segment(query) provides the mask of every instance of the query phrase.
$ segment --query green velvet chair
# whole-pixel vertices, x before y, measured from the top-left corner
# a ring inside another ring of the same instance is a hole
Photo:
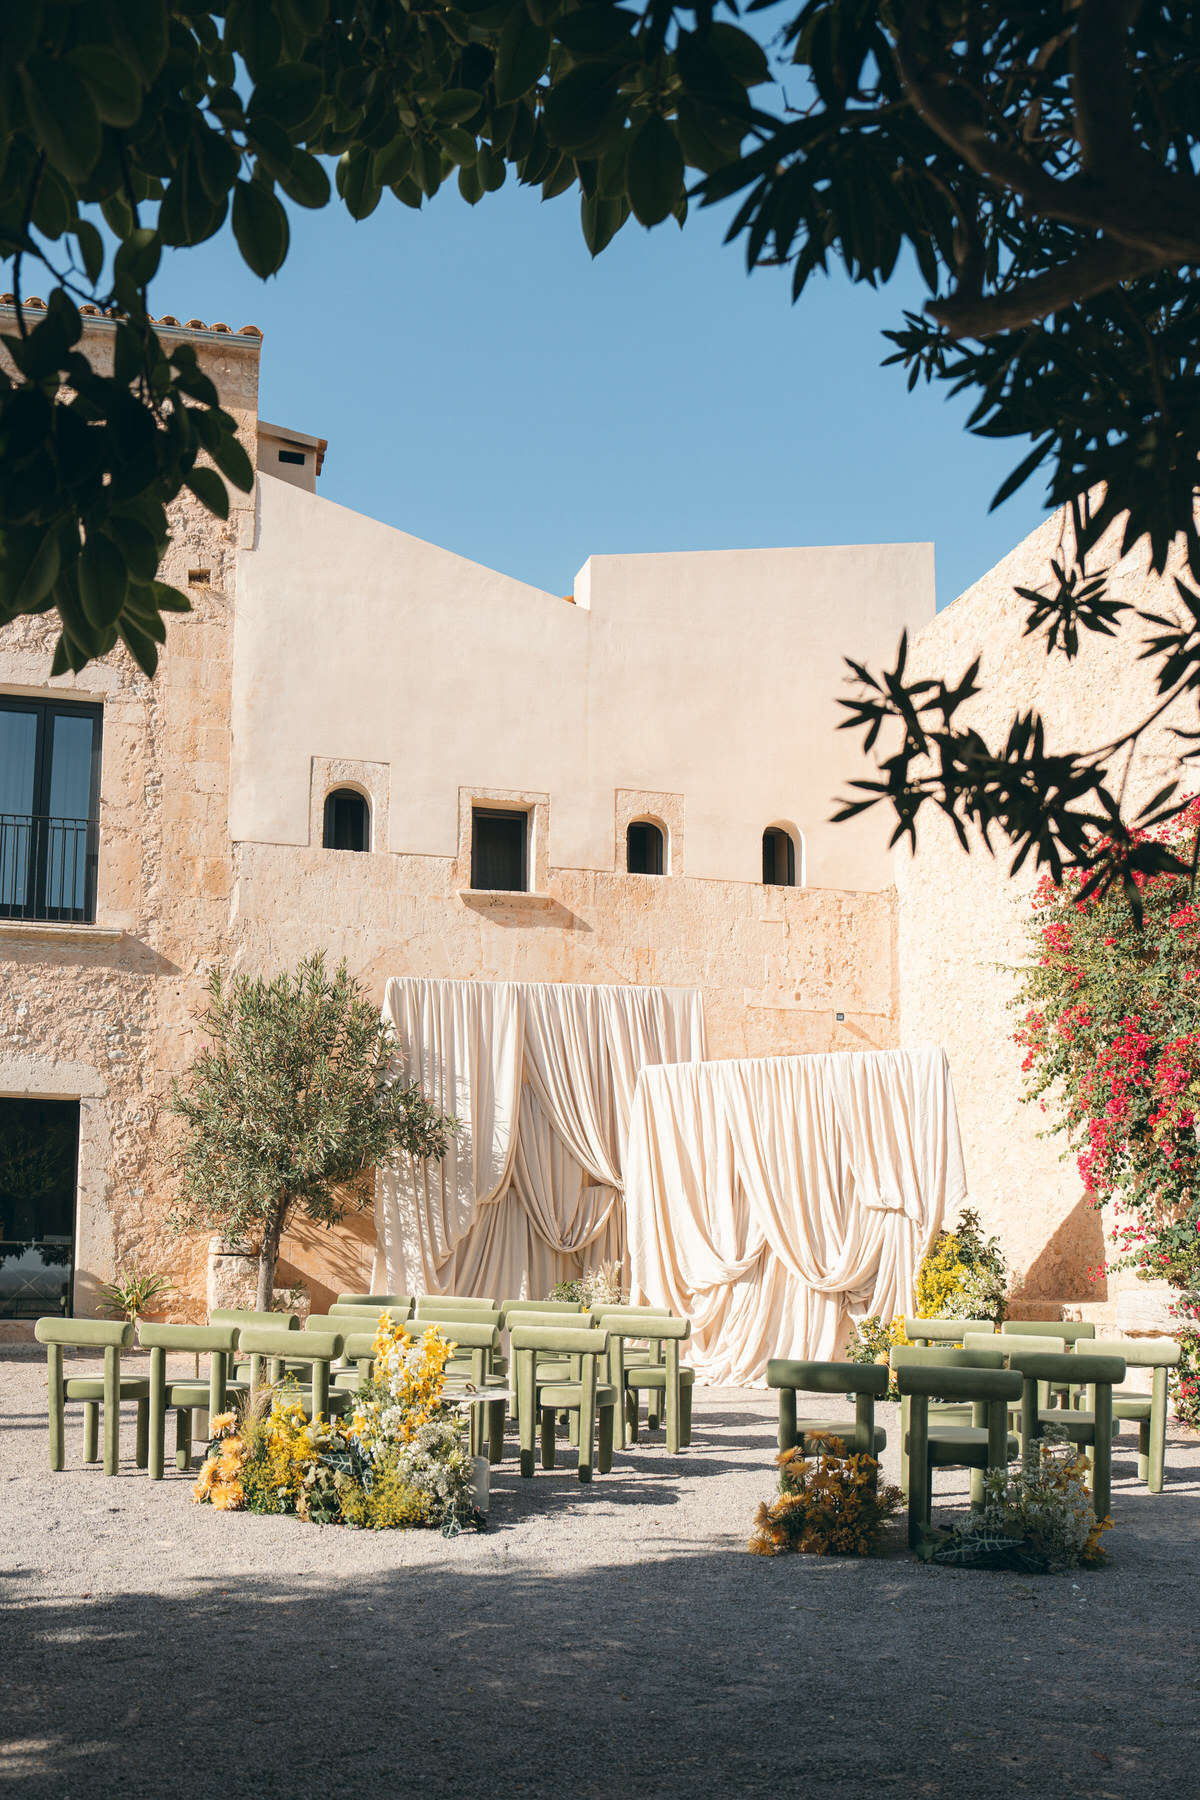
[[[619,1395],[616,1385],[599,1380],[599,1368],[608,1351],[608,1335],[604,1330],[565,1323],[555,1326],[513,1324],[511,1342],[519,1402],[520,1468],[523,1478],[534,1476],[534,1441],[539,1417],[541,1424],[541,1460],[543,1469],[554,1469],[556,1460],[555,1421],[558,1412],[578,1412],[579,1482],[591,1481],[597,1418],[599,1422],[598,1468],[601,1474],[609,1473],[612,1464],[614,1421]],[[579,1381],[543,1380],[545,1359],[579,1359]]]
[[[806,1455],[820,1451],[816,1438],[834,1436],[843,1440],[849,1453],[879,1456],[888,1442],[885,1428],[875,1425],[874,1410],[876,1401],[885,1397],[889,1386],[889,1370],[885,1365],[874,1363],[827,1362],[776,1358],[767,1362],[767,1387],[779,1390],[778,1447],[783,1452],[801,1444]],[[797,1394],[801,1392],[840,1395],[854,1394],[855,1418],[798,1417]]]
[[[307,1368],[309,1372],[309,1393],[297,1395],[309,1416],[330,1415],[348,1410],[352,1405],[352,1394],[331,1388],[330,1377],[331,1365],[342,1356],[346,1333],[294,1332],[284,1328],[256,1325],[241,1328],[239,1348],[249,1353],[260,1374],[254,1388],[261,1384],[261,1366],[264,1359],[268,1365],[268,1380],[272,1386],[279,1386],[288,1370]]]
[[[246,1326],[258,1326],[299,1330],[301,1321],[296,1313],[263,1312],[250,1309],[217,1308],[210,1313],[208,1323],[212,1326],[232,1325],[240,1330]],[[228,1376],[228,1385],[242,1390],[254,1388],[261,1383],[261,1359],[251,1358],[245,1363],[231,1365]]]
[[[962,1346],[964,1334],[969,1331],[996,1333],[995,1323],[989,1319],[954,1319],[942,1317],[929,1318],[904,1317],[905,1335],[915,1347],[944,1345],[949,1346]]]
[[[636,1318],[640,1316],[672,1316],[671,1307],[648,1305],[642,1306],[626,1305],[614,1306],[601,1303],[590,1307],[588,1315],[594,1326],[603,1317],[616,1316]],[[647,1343],[625,1338],[623,1345],[623,1361],[626,1368],[639,1364],[661,1364],[663,1360],[662,1341]],[[661,1422],[661,1394],[651,1389],[647,1395],[647,1425],[649,1430],[656,1430]],[[619,1429],[624,1443],[625,1422],[623,1413]],[[690,1393],[688,1403],[690,1412]]]
[[[981,1471],[1006,1467],[1017,1448],[1008,1431],[1008,1408],[1022,1397],[1022,1376],[1017,1371],[960,1364],[908,1363],[895,1369],[902,1400],[908,1402],[908,1425],[903,1444],[907,1455],[906,1495],[910,1546],[915,1547],[932,1520],[932,1480],[935,1467],[965,1467]],[[947,1425],[929,1417],[930,1400],[935,1397],[981,1409],[987,1421],[983,1426]],[[980,1504],[972,1494],[972,1505]]]
[[[229,1367],[238,1343],[238,1328],[231,1326],[184,1326],[143,1323],[138,1328],[139,1343],[150,1355],[149,1459],[148,1469],[150,1480],[163,1480],[165,1460],[165,1421],[168,1410],[174,1409],[176,1416],[175,1449],[177,1469],[187,1470],[191,1463],[195,1411],[204,1410],[211,1417],[226,1411]],[[166,1356],[172,1351],[197,1357],[210,1356],[209,1380],[167,1381]]]
[[[1092,1449],[1091,1486],[1096,1517],[1107,1516],[1111,1501],[1111,1458],[1114,1421],[1113,1389],[1126,1379],[1124,1356],[1075,1351],[1072,1355],[1021,1351],[1014,1361],[1019,1361],[1023,1380],[1022,1419],[1024,1440],[1041,1435],[1046,1425],[1059,1425],[1073,1444]],[[1048,1382],[1077,1384],[1085,1389],[1086,1406],[1065,1411],[1039,1406],[1038,1386]]]
[[[1003,1371],[1006,1365],[1000,1349],[975,1350],[945,1345],[913,1346],[896,1345],[889,1354],[889,1364],[895,1374],[903,1367],[964,1368],[980,1368]],[[962,1398],[934,1395],[927,1409],[930,1420],[940,1429],[958,1428],[979,1431],[986,1427],[986,1409]],[[910,1405],[901,1390],[900,1448],[901,1452],[901,1485],[907,1493],[909,1479],[907,1444],[910,1431]],[[981,1467],[972,1466],[971,1495],[973,1505],[981,1505],[983,1496]],[[1014,1455],[1018,1446],[1014,1438]]]
[[[381,1295],[344,1293],[336,1296],[336,1305],[340,1306],[350,1304],[369,1307],[373,1306],[390,1307],[405,1306],[411,1315],[415,1297],[408,1295],[379,1294]]]
[[[1064,1338],[1038,1334],[1028,1334],[1007,1331],[997,1334],[967,1333],[963,1347],[969,1350],[997,1350],[1004,1358],[1006,1367],[1021,1369],[1023,1354],[1065,1354],[1067,1346]],[[1018,1431],[1020,1450],[1023,1455],[1027,1439],[1025,1433],[1028,1422],[1023,1405],[1016,1408],[1010,1422]],[[1037,1403],[1039,1408],[1046,1408],[1052,1405],[1050,1383],[1043,1383],[1039,1390]]]
[[[103,1466],[106,1477],[119,1474],[120,1402],[136,1401],[137,1415],[135,1461],[138,1467],[146,1467],[148,1458],[150,1379],[121,1375],[121,1351],[133,1346],[133,1323],[48,1316],[35,1321],[35,1339],[47,1346],[49,1434],[49,1460],[51,1471],[60,1472],[65,1466],[65,1403],[80,1402],[84,1405],[84,1461],[95,1463],[98,1459],[99,1408],[103,1406]],[[104,1370],[101,1378],[64,1376],[64,1349],[103,1350]]]
[[[1001,1327],[1002,1335],[1041,1336],[1062,1339],[1068,1350],[1073,1348],[1081,1341],[1095,1339],[1097,1326],[1091,1321],[1040,1320],[1007,1320]],[[1071,1384],[1056,1384],[1051,1387],[1048,1403],[1066,1407],[1082,1402],[1082,1391]]]
[[[1115,1421],[1137,1423],[1139,1436],[1138,1475],[1152,1493],[1161,1492],[1164,1484],[1166,1427],[1168,1411],[1168,1370],[1178,1364],[1181,1354],[1180,1342],[1171,1338],[1099,1340],[1094,1344],[1097,1353],[1123,1356],[1128,1368],[1147,1367],[1153,1370],[1150,1395],[1128,1389],[1118,1389],[1113,1391],[1113,1413]]]
[[[610,1334],[609,1377],[622,1397],[622,1416],[619,1428],[621,1445],[637,1441],[641,1393],[654,1401],[653,1416],[663,1418],[668,1453],[675,1454],[691,1444],[693,1370],[680,1363],[680,1343],[690,1338],[691,1321],[666,1315],[647,1315],[633,1321],[624,1313],[603,1315],[599,1327]],[[624,1364],[624,1343],[626,1335],[635,1336],[664,1351],[664,1361]]]

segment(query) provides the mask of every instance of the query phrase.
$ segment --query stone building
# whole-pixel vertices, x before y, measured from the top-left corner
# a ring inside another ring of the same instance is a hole
[[[992,654],[996,716],[1036,686],[1040,650],[1019,638],[1009,587],[1046,563],[1053,521],[947,612],[935,618],[932,546],[918,544],[590,558],[568,597],[546,594],[320,498],[323,440],[257,418],[260,333],[164,319],[162,336],[192,341],[255,459],[260,479],[221,524],[189,499],[177,505],[165,578],[189,592],[193,613],[174,620],[153,682],[120,650],[74,677],[49,677],[55,630],[48,616],[22,618],[0,632],[0,1139],[0,1334],[24,1334],[20,1317],[57,1302],[94,1311],[97,1284],[123,1265],[170,1272],[191,1315],[203,1308],[207,1242],[173,1235],[163,1148],[170,1081],[191,1061],[209,968],[272,972],[319,948],[346,959],[377,996],[392,974],[684,985],[702,989],[712,1056],[853,1049],[941,1040],[950,1051],[973,1195],[1038,1294],[1080,1299],[1096,1218],[1021,1110],[1002,981],[989,964],[1018,954],[1013,894],[994,868],[933,836],[914,864],[893,859],[882,818],[831,826],[832,802],[863,769],[856,741],[835,729],[846,655],[880,665],[906,628],[928,665],[961,660],[979,639]],[[287,1239],[279,1278],[304,1280],[317,1303],[368,1277],[374,1231],[369,1211],[334,1231]],[[1129,680],[1117,692],[1086,662],[1083,691],[1067,677],[1065,722],[1118,715],[1137,700]],[[96,318],[88,334],[101,347],[111,326]]]

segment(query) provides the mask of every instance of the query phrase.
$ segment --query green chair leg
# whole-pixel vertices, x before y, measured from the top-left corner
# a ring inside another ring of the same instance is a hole
[[[1093,1452],[1093,1501],[1096,1518],[1104,1518],[1109,1514],[1111,1502],[1112,1430],[1112,1385],[1102,1382],[1092,1389],[1094,1396],[1093,1414],[1095,1426]]]
[[[601,1408],[599,1418],[597,1467],[602,1475],[608,1474],[612,1469],[615,1416],[617,1408],[614,1404]]]
[[[148,1398],[137,1400],[135,1452],[135,1463],[138,1468],[143,1469],[147,1468],[149,1455],[149,1425],[150,1407]]]
[[[320,1415],[329,1416],[329,1362],[318,1361],[311,1365],[311,1393],[312,1411],[314,1419]],[[479,1409],[471,1408],[472,1415]]]
[[[1149,1420],[1143,1420],[1138,1423],[1138,1478],[1149,1487],[1150,1483],[1150,1446],[1151,1440]]]
[[[498,1464],[503,1460],[506,1413],[506,1402],[502,1400],[489,1403],[487,1408],[488,1424],[488,1449],[489,1461],[492,1466]]]
[[[692,1404],[693,1388],[691,1383],[682,1386],[680,1403],[681,1409],[680,1429],[682,1447],[690,1447],[692,1440]]]
[[[119,1473],[120,1447],[120,1351],[116,1346],[107,1345],[104,1352],[104,1426],[104,1474],[112,1478]]]
[[[666,1342],[666,1363],[667,1375],[664,1393],[664,1403],[666,1442],[667,1454],[678,1455],[680,1448],[679,1391],[679,1341],[673,1339]]]
[[[931,1523],[931,1473],[928,1454],[928,1396],[921,1394],[910,1395],[908,1442],[908,1476],[907,1493],[909,1546],[914,1549],[919,1540],[922,1529]]]
[[[63,1362],[63,1349],[61,1344],[49,1343],[47,1347],[48,1373],[49,1453],[50,1468],[54,1473],[63,1470],[65,1463],[65,1412]]]
[[[1152,1382],[1152,1403],[1147,1458],[1148,1464],[1146,1480],[1150,1492],[1161,1492],[1164,1484],[1165,1468],[1165,1446],[1168,1388],[1168,1369],[1164,1366],[1154,1367]]]
[[[625,1406],[626,1428],[626,1443],[636,1443],[638,1439],[640,1400],[638,1391],[633,1388],[626,1391]]]
[[[165,1448],[165,1418],[166,1352],[161,1346],[150,1349],[150,1400],[149,1413],[150,1436],[148,1462],[149,1479],[158,1481],[164,1478]]]
[[[99,1461],[98,1437],[100,1405],[98,1401],[84,1401],[83,1406],[83,1459],[85,1463],[93,1464]]]
[[[176,1412],[176,1466],[181,1471],[186,1471],[190,1468],[192,1443],[192,1418],[191,1409],[179,1408]]]
[[[541,1411],[541,1467],[546,1470],[553,1470],[556,1465],[556,1416],[553,1408],[543,1407]]]

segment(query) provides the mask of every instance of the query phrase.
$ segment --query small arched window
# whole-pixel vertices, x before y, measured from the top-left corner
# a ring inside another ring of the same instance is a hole
[[[795,843],[790,833],[780,827],[772,827],[764,831],[762,843],[763,869],[763,885],[778,885],[792,887],[796,886],[796,854]]]
[[[323,847],[346,851],[365,852],[370,850],[370,810],[366,797],[354,790],[342,788],[331,791],[326,798],[324,809]]]
[[[660,876],[664,873],[665,851],[664,833],[659,826],[649,821],[635,821],[627,827],[627,872]]]

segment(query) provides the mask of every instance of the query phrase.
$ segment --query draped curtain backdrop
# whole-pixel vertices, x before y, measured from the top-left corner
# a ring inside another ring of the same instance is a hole
[[[388,981],[383,1011],[395,1037],[394,1074],[417,1083],[439,1111],[457,1116],[461,1128],[442,1162],[401,1157],[381,1172],[377,1188],[374,1291],[491,1296],[496,1299],[544,1296],[555,1283],[577,1277],[583,1268],[624,1255],[623,1186],[630,1119],[639,1075],[648,1065],[703,1060],[705,1049],[702,1001],[696,991],[623,987],[442,981],[410,978]]]
[[[707,1384],[761,1385],[769,1357],[839,1360],[852,1317],[912,1312],[916,1271],[946,1215],[965,1201],[966,1185],[954,1099],[945,1052],[934,1049],[756,1059],[643,1069],[635,1094],[626,1165],[626,1214],[633,1300],[668,1305],[694,1323],[684,1354]]]

